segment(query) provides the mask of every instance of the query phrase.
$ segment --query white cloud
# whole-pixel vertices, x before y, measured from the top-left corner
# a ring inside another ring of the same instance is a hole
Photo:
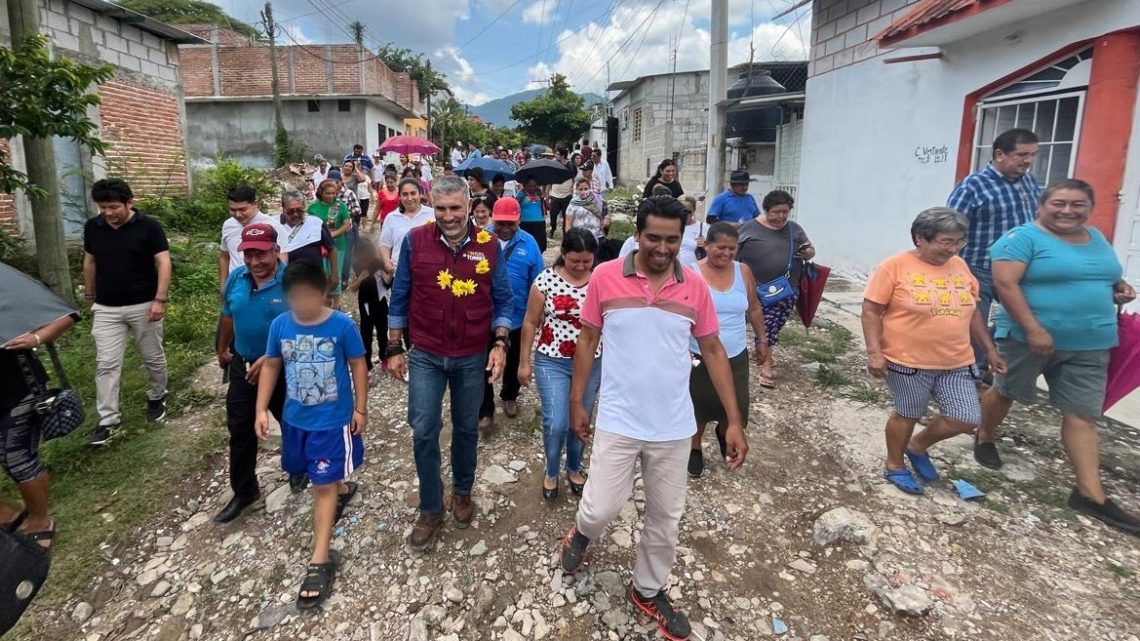
[[[452,45],[436,51],[435,57],[438,62],[437,66],[445,71],[452,82],[457,81],[471,83],[475,81],[475,70],[467,59],[458,54],[458,48]]]
[[[492,99],[488,93],[469,89],[460,83],[451,83],[451,91],[458,102],[475,106],[482,104]]]
[[[522,10],[522,22],[529,24],[544,24],[552,21],[557,12],[557,0],[537,0]]]
[[[311,38],[305,36],[299,24],[295,22],[292,22],[279,25],[286,34],[286,44],[290,44],[294,43],[303,45],[314,44],[315,41]]]
[[[552,73],[561,73],[567,76],[575,91],[602,93],[607,83],[607,60],[609,81],[629,80],[640,76],[671,71],[672,44],[677,46],[677,71],[708,69],[711,35],[707,27],[709,0],[694,0],[687,12],[675,3],[634,3],[619,5],[604,24],[590,23],[584,30],[560,43],[551,63],[540,62],[528,68],[528,80],[547,77]],[[770,3],[762,0],[757,7],[757,23],[751,31],[747,31],[749,11],[747,4],[735,2],[731,5],[744,4],[734,14],[744,13],[744,31],[729,31],[729,65],[748,61],[750,40],[754,40],[756,61],[807,59],[808,47],[801,39],[801,30],[806,38],[811,28],[803,24],[780,24],[762,21],[773,12],[765,10]],[[557,39],[570,35],[564,32]]]

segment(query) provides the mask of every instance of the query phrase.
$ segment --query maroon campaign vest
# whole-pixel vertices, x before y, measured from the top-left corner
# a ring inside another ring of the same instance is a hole
[[[457,357],[486,353],[490,335],[493,310],[492,280],[499,249],[498,239],[493,233],[487,243],[479,243],[477,238],[480,228],[471,225],[470,240],[456,254],[447,246],[437,225],[432,223],[409,231],[412,251],[412,273],[408,321],[410,339],[414,347],[436,356]],[[475,292],[457,297],[453,288],[457,281],[465,284],[469,281],[475,284]],[[445,269],[450,276],[449,283],[445,288],[441,283],[440,275]],[[485,259],[489,270],[478,274],[477,265]]]

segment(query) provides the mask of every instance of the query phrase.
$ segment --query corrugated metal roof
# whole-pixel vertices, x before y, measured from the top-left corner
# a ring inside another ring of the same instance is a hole
[[[923,26],[980,3],[983,0],[926,0],[916,5],[914,9],[890,25],[881,33],[875,37],[880,40],[892,38],[910,29]]]

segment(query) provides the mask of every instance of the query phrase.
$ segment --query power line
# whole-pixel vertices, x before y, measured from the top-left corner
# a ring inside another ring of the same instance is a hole
[[[577,84],[584,87],[589,85],[605,67],[610,62],[614,60],[617,56],[632,40],[638,33],[653,17],[664,3],[665,0],[660,0],[653,10],[648,13],[645,18],[615,51],[613,55],[611,55],[585,82]],[[633,57],[631,57],[629,63],[626,67],[626,71],[632,63]],[[641,41],[644,42],[644,36]],[[649,31],[647,27],[646,33]],[[641,49],[639,44],[638,49]]]
[[[615,3],[611,3],[610,7],[600,15],[593,18],[574,31],[559,39],[549,47],[535,54],[529,55],[504,66],[487,71],[480,71],[479,75],[485,75],[492,74],[507,70],[529,61],[553,49],[562,43],[572,39],[592,25],[595,20],[605,20],[609,15],[613,13]]]
[[[591,60],[601,43],[601,38],[597,39],[589,39],[587,45],[586,49],[582,57],[583,61]],[[612,21],[612,14],[616,11],[618,0],[611,0],[609,8],[607,12],[610,16],[611,23]],[[573,75],[583,74],[587,71],[586,67],[582,66],[574,70]],[[606,25],[602,25],[599,29],[605,29]]]
[[[461,51],[474,42],[492,26],[496,23],[522,1],[516,0],[487,25],[471,38],[440,61],[441,62],[454,57]]]

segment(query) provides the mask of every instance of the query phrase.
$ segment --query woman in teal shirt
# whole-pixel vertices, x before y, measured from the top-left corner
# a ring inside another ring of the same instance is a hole
[[[982,398],[983,419],[975,444],[975,457],[981,465],[997,469],[1002,463],[995,446],[997,428],[1015,402],[1034,403],[1037,380],[1043,374],[1049,387],[1050,404],[1063,413],[1061,437],[1076,477],[1076,485],[1067,502],[1071,508],[1123,530],[1140,535],[1140,521],[1106,497],[1099,474],[1099,438],[1095,428],[1104,402],[1110,349],[1118,344],[1116,308],[1137,298],[1134,290],[1123,278],[1123,270],[1110,243],[1096,228],[1086,226],[1095,202],[1093,188],[1082,180],[1061,180],[1043,191],[1036,221],[1013,229],[990,246],[994,280],[1001,306],[997,316],[998,350],[1007,362],[1008,373],[996,375],[995,384]]]

